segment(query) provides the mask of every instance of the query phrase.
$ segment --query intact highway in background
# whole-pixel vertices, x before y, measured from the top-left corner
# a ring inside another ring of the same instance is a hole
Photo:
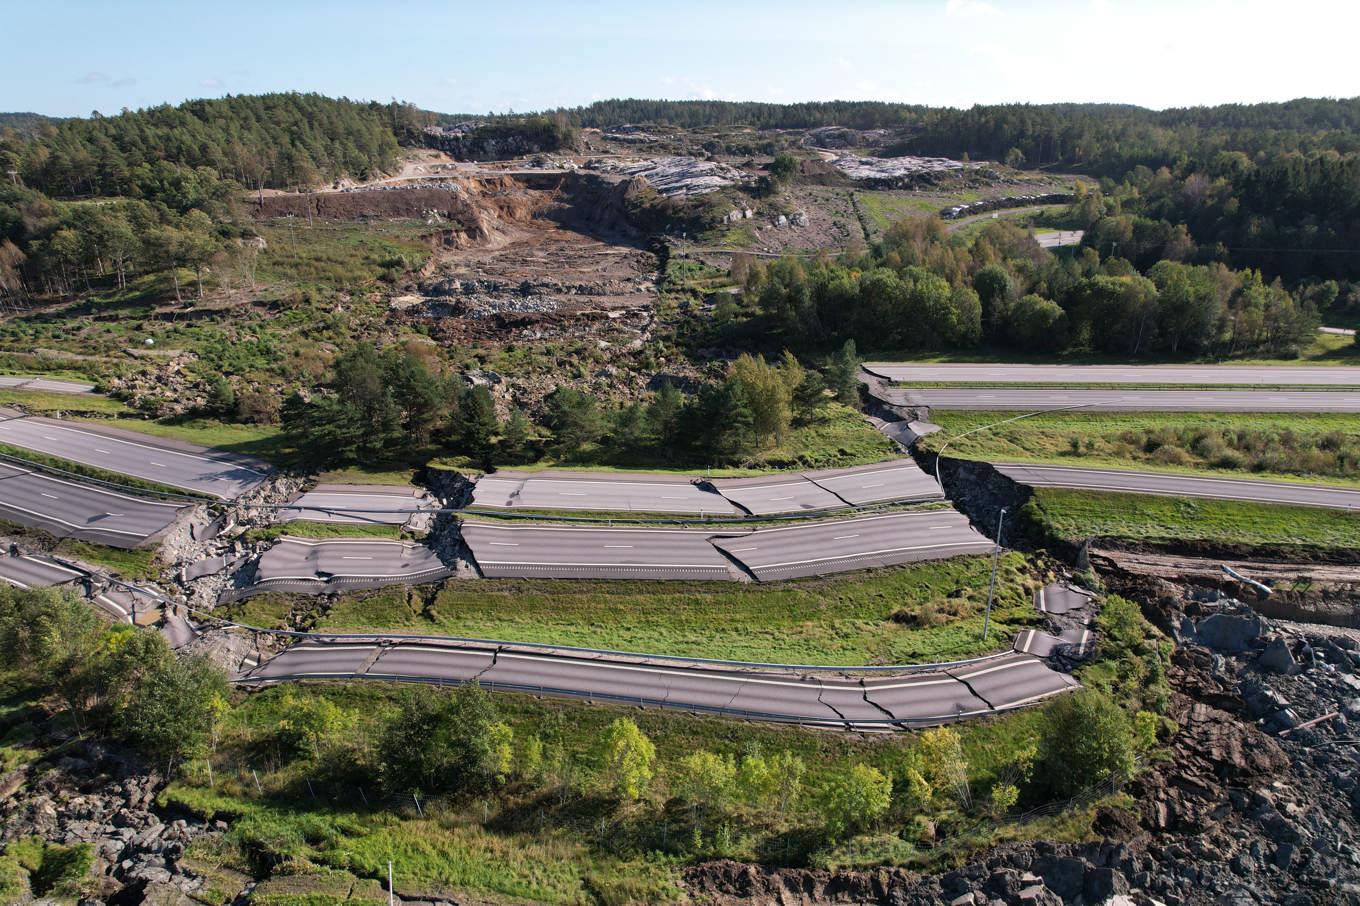
[[[1038,411],[1070,407],[1090,411],[1244,412],[1360,413],[1360,390],[1303,391],[1299,390],[1192,390],[1070,389],[954,388],[932,389],[886,388],[875,391],[884,402],[896,406],[947,410]]]
[[[1360,508],[1360,488],[1315,485],[1114,469],[1059,466],[1021,463],[992,463],[997,471],[1016,482],[1031,487],[1047,487],[1185,497],[1206,498],[1341,509]]]
[[[437,511],[438,503],[420,489],[410,486],[321,484],[286,505],[277,508],[278,521],[305,521],[329,523],[374,524],[402,525],[417,514]]]
[[[39,376],[18,376],[0,375],[0,389],[10,389],[77,394],[94,394],[94,385],[87,383],[55,379]]]
[[[1060,384],[1116,384],[1317,386],[1360,387],[1360,367],[1330,366],[1142,365],[980,364],[926,364],[866,363],[864,367],[867,372],[897,383],[944,383],[955,382],[1011,384],[1037,383]]]

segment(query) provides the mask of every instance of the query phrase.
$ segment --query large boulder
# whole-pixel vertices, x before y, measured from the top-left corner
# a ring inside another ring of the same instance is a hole
[[[1225,653],[1242,653],[1250,649],[1266,629],[1265,620],[1254,614],[1249,615],[1218,613],[1201,620],[1195,626],[1195,640],[1203,646]]]

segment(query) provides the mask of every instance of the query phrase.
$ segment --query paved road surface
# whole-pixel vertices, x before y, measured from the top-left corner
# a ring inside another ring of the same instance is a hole
[[[1360,391],[1242,390],[1114,390],[981,388],[977,389],[886,389],[880,396],[892,405],[925,407],[947,410],[1029,411],[1081,406],[1086,411],[1261,412],[1321,412],[1360,413]]]
[[[1014,651],[1045,658],[1060,654],[1073,657],[1082,657],[1091,639],[1090,629],[1076,627],[1062,630],[1058,636],[1038,630],[1025,630],[1017,634],[1014,643]]]
[[[993,543],[972,529],[966,518],[953,509],[863,517],[758,530],[743,535],[715,538],[714,544],[746,567],[762,582],[972,554],[990,553]]]
[[[27,555],[6,554],[0,555],[0,583],[23,589],[46,587],[67,583],[82,578],[85,574],[45,558]]]
[[[0,443],[31,450],[90,466],[224,499],[233,499],[256,485],[268,475],[268,467],[260,462],[194,445],[154,438],[115,428],[46,418],[29,417],[0,421]]]
[[[739,505],[745,511],[753,515],[770,515],[843,508],[849,504],[831,491],[797,474],[786,474],[734,479],[716,479],[711,482],[720,494]]]
[[[127,549],[144,545],[168,528],[188,506],[184,504],[174,504],[92,486],[73,480],[58,478],[0,462],[0,517],[62,537],[72,537]]]
[[[540,473],[501,471],[484,476],[477,481],[472,502],[474,506],[539,510],[579,510],[698,515],[739,515],[742,511],[715,493],[702,489],[689,478],[648,475],[581,473],[554,470]]]
[[[1075,230],[1071,231],[1036,231],[1033,236],[1040,247],[1048,249],[1080,244],[1084,237],[1084,230]]]
[[[899,501],[944,500],[943,493],[933,477],[925,474],[912,458],[845,469],[825,470],[805,473],[806,478],[831,491],[851,505],[860,506]]]
[[[1053,487],[1185,497],[1209,498],[1343,509],[1360,508],[1360,488],[1332,487],[1289,483],[1109,469],[1003,463],[994,465],[997,470],[1018,483],[1033,487]]]
[[[332,523],[402,525],[417,513],[435,508],[437,504],[419,489],[408,486],[321,484],[290,503],[289,507],[277,509],[278,521],[306,521]]]
[[[262,555],[257,565],[256,580],[250,591],[281,590],[314,593],[347,588],[369,588],[398,583],[430,582],[446,577],[453,572],[426,546],[407,542],[377,539],[335,539],[318,541],[284,536]]]
[[[1087,607],[1091,604],[1091,595],[1083,590],[1054,582],[1035,593],[1035,606],[1041,613],[1061,615]]]
[[[860,676],[785,668],[756,669],[733,664],[691,662],[634,655],[541,650],[490,643],[371,640],[329,641],[313,638],[296,645],[245,675],[244,681],[276,681],[312,678],[360,678],[460,683],[475,679],[485,687],[728,715],[736,717],[844,728],[875,728],[937,724],[1020,706],[1076,687],[1075,681],[1030,656],[1010,654],[978,662],[884,675]]]
[[[595,528],[536,525],[504,525],[465,521],[461,532],[485,577],[535,577],[661,579],[731,579],[735,577],[727,560],[708,542],[710,532],[652,529]]]
[[[94,390],[94,385],[86,383],[54,379],[38,376],[0,376],[0,389],[15,389],[75,394],[91,394]]]
[[[1121,384],[1210,385],[1323,386],[1360,387],[1360,367],[1203,365],[1199,366],[1163,365],[967,364],[916,364],[866,363],[864,368],[871,373],[897,383],[923,383],[961,382],[982,383]]]

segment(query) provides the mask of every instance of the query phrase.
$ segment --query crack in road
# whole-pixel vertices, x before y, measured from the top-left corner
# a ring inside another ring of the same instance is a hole
[[[819,679],[817,679],[818,691],[817,701],[830,710],[839,718],[843,721],[847,729],[851,729],[853,725],[849,718],[837,708],[822,698],[826,688],[824,683]]]
[[[984,703],[988,709],[995,711],[996,707],[993,703],[979,693],[975,687],[966,680],[961,677],[956,675],[948,670],[944,670],[944,674],[965,686],[973,696]]]
[[[869,688],[864,677],[859,677],[859,683],[863,694],[863,698],[866,703],[881,711],[894,721],[898,719],[894,713],[884,706],[873,700],[869,696]]]

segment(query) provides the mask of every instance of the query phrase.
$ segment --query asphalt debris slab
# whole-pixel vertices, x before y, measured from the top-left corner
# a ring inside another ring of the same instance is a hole
[[[639,529],[529,525],[502,525],[467,521],[462,526],[462,535],[484,577],[620,578],[631,579],[736,579],[729,562],[707,541],[711,532],[664,529]]]
[[[234,597],[268,590],[319,593],[343,589],[351,590],[381,587],[392,584],[412,584],[437,581],[454,573],[429,547],[417,543],[382,539],[345,539],[313,540],[284,536],[261,555],[255,567],[254,580],[250,585],[228,595]]]
[[[1090,593],[1066,584],[1055,583],[1040,589],[1035,595],[1035,606],[1042,613],[1060,615],[1085,608],[1091,604],[1092,598]]]
[[[0,517],[62,537],[71,537],[126,549],[145,545],[168,529],[190,505],[173,503],[100,487],[73,479],[60,478],[7,463],[0,463]]]
[[[944,495],[934,477],[927,475],[912,458],[845,469],[826,470],[804,473],[804,477],[835,494],[849,504],[857,507],[892,502],[914,502],[944,500]]]
[[[848,505],[843,498],[799,474],[733,479],[718,479],[711,482],[719,494],[736,504],[752,516],[775,515],[844,508]]]
[[[437,508],[437,504],[421,490],[410,486],[390,485],[366,485],[320,484],[277,510],[279,522],[298,521],[350,524],[403,525],[414,516]]]
[[[268,476],[270,469],[264,462],[192,444],[152,437],[111,427],[39,417],[25,417],[0,420],[0,442],[104,470],[226,500],[235,498],[256,486]]]
[[[994,544],[971,527],[966,517],[951,508],[809,523],[757,530],[740,535],[715,538],[713,544],[749,570],[760,581],[772,581],[964,555],[989,553]]]
[[[498,509],[518,509],[544,511],[581,511],[677,514],[700,516],[740,516],[742,511],[721,496],[701,487],[689,478],[656,474],[624,474],[582,473],[559,470],[542,472],[499,471],[477,479],[471,506]]]

